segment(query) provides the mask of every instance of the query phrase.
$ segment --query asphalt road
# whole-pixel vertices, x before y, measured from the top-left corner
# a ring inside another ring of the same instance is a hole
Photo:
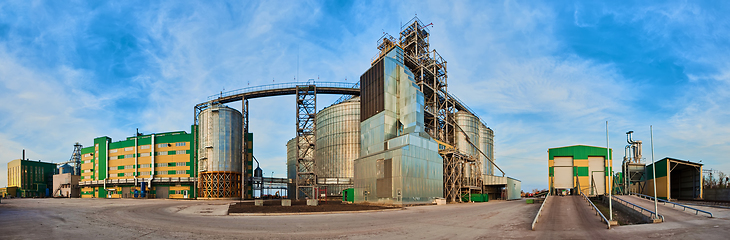
[[[0,208],[0,238],[5,239],[138,239],[226,239],[249,238],[308,239],[337,238],[364,239],[462,239],[491,238],[519,233],[518,238],[534,238],[535,233],[529,230],[531,222],[540,205],[527,204],[523,201],[495,201],[486,203],[457,204],[442,206],[429,206],[409,207],[405,210],[381,212],[281,216],[216,216],[218,211],[226,208],[227,201],[134,200],[130,199],[13,199],[3,201]]]
[[[527,204],[523,201],[494,201],[486,203],[454,204],[443,206],[429,206],[409,207],[405,210],[378,212],[277,216],[226,216],[228,201],[100,199],[4,199],[0,205],[0,239],[262,239],[484,239],[488,238],[509,239],[593,239],[610,238],[645,239],[649,238],[672,239],[726,239],[730,234],[730,218],[699,218],[683,222],[673,222],[613,227],[609,230],[598,219],[582,199],[566,196],[561,201],[553,201],[548,210],[556,209],[560,211],[545,212],[541,218],[541,224],[535,232],[529,229],[540,204]],[[565,223],[550,223],[549,219],[567,220],[558,215],[572,212],[567,208],[582,209],[589,214]],[[730,216],[730,210],[723,210],[718,216]],[[559,200],[558,196],[550,200]]]

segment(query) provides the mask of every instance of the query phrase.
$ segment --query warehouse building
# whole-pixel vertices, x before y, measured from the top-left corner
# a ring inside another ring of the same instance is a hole
[[[50,188],[53,183],[53,175],[56,169],[56,164],[43,162],[39,160],[16,159],[7,163],[8,179],[8,188],[4,191],[6,195],[9,194],[15,197],[46,197],[51,195]]]
[[[699,200],[703,198],[703,180],[702,173],[703,165],[698,163],[666,157],[654,163],[656,174],[656,194],[658,198],[676,200]],[[644,178],[641,185],[637,184],[633,184],[632,189],[637,189],[644,195],[654,196],[654,183],[653,166],[650,164],[644,168]]]
[[[80,185],[82,198],[179,198],[177,199],[192,198],[196,195],[195,182],[195,165],[193,160],[192,143],[194,143],[194,134],[180,131],[134,136],[121,141],[113,142],[111,138],[105,136],[94,139],[94,145],[81,149],[81,174]],[[196,129],[194,125],[192,129],[194,133]]]
[[[593,196],[606,194],[606,189],[610,189],[609,184],[612,179],[612,157],[606,154],[613,154],[611,150],[607,153],[607,148],[582,145],[575,145],[566,147],[550,148],[548,151],[549,185],[552,191],[570,190],[574,194],[579,194],[582,192],[589,196]]]

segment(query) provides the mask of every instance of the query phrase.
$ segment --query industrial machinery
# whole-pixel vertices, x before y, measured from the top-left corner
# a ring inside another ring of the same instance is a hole
[[[627,144],[625,148],[625,154],[622,165],[623,174],[624,178],[623,187],[624,194],[628,194],[630,192],[643,192],[644,185],[642,182],[646,166],[642,161],[642,141],[635,141],[632,137],[633,131],[627,131]]]
[[[397,39],[385,33],[378,42],[379,54],[372,59],[373,65],[396,47],[402,48],[404,53],[402,62],[410,70],[419,89],[424,94],[424,114],[425,130],[433,139],[442,142],[444,146],[454,146],[454,149],[442,149],[440,153],[444,161],[444,195],[448,201],[453,202],[460,201],[464,188],[472,188],[474,183],[479,184],[484,176],[494,175],[493,168],[495,167],[503,174],[499,181],[502,186],[505,174],[494,162],[493,154],[492,150],[482,149],[492,143],[493,147],[493,133],[486,133],[492,140],[486,140],[486,145],[480,144],[480,136],[481,132],[479,124],[474,124],[467,126],[461,126],[456,117],[468,113],[476,118],[475,112],[467,107],[464,103],[454,96],[448,93],[448,78],[447,63],[436,50],[430,50],[430,33],[427,27],[433,25],[424,23],[415,17],[401,27],[401,31]],[[478,172],[491,172],[491,175],[478,174],[471,178],[471,167],[463,167],[481,161]],[[484,164],[485,160],[489,164]]]

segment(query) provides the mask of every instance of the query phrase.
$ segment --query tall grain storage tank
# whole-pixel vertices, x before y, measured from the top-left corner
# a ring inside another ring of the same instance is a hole
[[[296,176],[297,171],[296,168],[296,157],[297,159],[296,150],[296,138],[293,138],[288,141],[286,145],[287,149],[287,178],[289,179],[289,183],[287,185],[288,189],[287,196],[294,200],[296,192],[295,186]]]
[[[480,149],[486,156],[479,154],[482,162],[483,174],[488,175],[494,175],[494,165],[485,157],[488,156],[494,162],[493,153],[493,132],[490,128],[483,124],[480,124],[479,131],[480,129]]]
[[[456,148],[461,152],[480,160],[478,148],[476,148],[480,145],[479,128],[481,123],[477,117],[470,113],[465,111],[458,111],[455,115],[455,122],[460,127],[456,129]],[[478,172],[473,172],[472,169],[467,168],[465,171],[465,176],[474,177],[474,175],[481,171],[480,169],[474,169]],[[470,140],[472,144],[469,143]]]
[[[492,161],[493,162],[496,163],[496,161],[494,153],[494,133],[492,129],[488,127],[486,127],[484,135],[486,135],[486,146],[485,144],[486,150],[484,152]],[[488,171],[488,175],[494,175],[495,173],[495,166],[492,162],[489,165]]]
[[[327,196],[341,196],[344,189],[353,188],[354,166],[354,160],[358,158],[360,153],[360,98],[356,97],[341,103],[336,104],[326,108],[317,113],[316,122],[316,132],[315,171],[319,188],[326,188],[326,192]]]
[[[300,194],[300,198],[306,197],[302,194],[297,192],[296,186],[297,168],[297,138],[301,143],[305,144],[306,142],[304,137],[296,137],[289,140],[286,145],[287,149],[287,177],[289,180],[287,192],[287,196],[291,199],[296,199],[296,194]],[[311,160],[315,153],[310,152],[305,155],[304,159]],[[300,172],[303,172],[307,169],[303,166],[300,166]]]
[[[238,111],[232,108],[222,105],[215,105],[204,110],[198,115],[199,127],[199,136],[198,161],[200,174],[199,183],[199,197],[210,199],[232,199],[241,197],[242,147],[242,114]]]

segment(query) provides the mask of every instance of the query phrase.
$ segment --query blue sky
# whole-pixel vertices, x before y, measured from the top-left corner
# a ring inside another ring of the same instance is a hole
[[[730,29],[729,4],[724,2],[677,1],[612,3],[579,1],[538,2],[534,1],[332,1],[220,2],[198,1],[98,3],[92,2],[58,3],[51,1],[0,1],[0,105],[0,186],[7,186],[7,162],[19,158],[24,148],[29,158],[57,162],[69,160],[75,142],[90,146],[94,137],[109,136],[118,141],[133,134],[138,127],[144,133],[188,130],[193,120],[193,106],[216,92],[266,84],[296,81],[297,71],[300,79],[355,82],[369,66],[370,58],[377,54],[376,43],[384,31],[396,36],[402,23],[417,15],[424,22],[433,23],[431,45],[448,61],[449,90],[474,109],[495,132],[496,162],[508,175],[523,180],[523,189],[547,188],[547,148],[579,144],[606,146],[605,121],[609,121],[610,147],[616,150],[615,167],[619,169],[627,130],[635,131],[634,138],[646,142],[644,156],[651,161],[649,125],[654,125],[655,159],[667,156],[704,163],[706,167],[730,173]],[[286,96],[251,100],[251,126],[255,136],[255,154],[266,174],[285,177],[286,141],[295,135],[294,97]],[[319,96],[318,107],[329,106],[338,96]]]

